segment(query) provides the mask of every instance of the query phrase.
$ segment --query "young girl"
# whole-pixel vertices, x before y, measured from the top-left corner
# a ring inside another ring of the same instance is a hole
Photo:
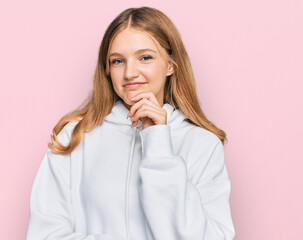
[[[84,106],[64,116],[53,129],[52,141],[49,145],[33,183],[30,200],[30,217],[26,240],[54,239],[59,240],[119,240],[123,239],[144,240],[198,240],[233,239],[235,235],[229,204],[231,186],[225,162],[223,145],[226,139],[225,133],[208,120],[201,110],[196,92],[194,79],[189,59],[179,33],[169,18],[159,10],[148,7],[128,8],[114,19],[105,32],[101,45],[95,75],[93,92]]]

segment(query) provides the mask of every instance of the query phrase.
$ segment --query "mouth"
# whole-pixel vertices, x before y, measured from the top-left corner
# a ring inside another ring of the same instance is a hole
[[[128,88],[135,88],[145,84],[145,82],[136,82],[132,83],[123,85],[123,87]]]

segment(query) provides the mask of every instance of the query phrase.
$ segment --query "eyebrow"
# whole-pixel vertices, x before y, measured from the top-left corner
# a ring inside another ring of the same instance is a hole
[[[146,51],[151,51],[156,53],[158,52],[152,49],[146,48],[144,49],[140,49],[135,52],[136,53],[138,53]],[[109,56],[109,58],[114,55],[116,55],[120,56],[122,54],[117,53],[113,52],[115,53],[111,53]]]

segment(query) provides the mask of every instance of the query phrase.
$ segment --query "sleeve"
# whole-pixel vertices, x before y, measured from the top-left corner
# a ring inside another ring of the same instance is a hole
[[[223,144],[220,140],[213,146],[211,154],[201,154],[202,150],[194,148],[190,151],[196,151],[191,156],[195,155],[198,161],[207,161],[203,168],[199,172],[198,180],[194,183],[188,179],[188,174],[186,164],[182,157],[174,154],[173,150],[169,125],[154,125],[145,129],[140,132],[142,144],[142,161],[139,168],[139,175],[141,179],[140,198],[147,221],[146,228],[148,240],[231,240],[235,237],[235,232],[231,216],[229,201],[231,187],[227,171],[225,164]],[[210,157],[204,159],[206,155]]]
[[[74,232],[74,224],[75,220],[73,214],[69,173],[68,164],[70,160],[70,154],[64,155],[56,154],[48,148],[42,160],[34,180],[30,196],[30,217],[26,236],[26,240],[121,240],[126,239],[120,237],[102,233],[86,235],[83,232]],[[58,135],[58,139],[64,144],[68,143],[70,124],[64,127]]]

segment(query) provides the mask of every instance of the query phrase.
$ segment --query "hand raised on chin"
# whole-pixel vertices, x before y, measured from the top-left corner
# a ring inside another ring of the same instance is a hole
[[[150,92],[142,92],[137,94],[132,98],[129,100],[135,102],[135,104],[131,107],[128,115],[127,118],[130,117],[133,122],[131,127],[132,127],[136,126],[139,120],[139,118],[142,122],[142,129],[144,129],[150,126],[155,125],[163,125],[167,124],[167,114],[166,110],[162,108],[158,102],[158,101],[153,93],[149,91]]]

